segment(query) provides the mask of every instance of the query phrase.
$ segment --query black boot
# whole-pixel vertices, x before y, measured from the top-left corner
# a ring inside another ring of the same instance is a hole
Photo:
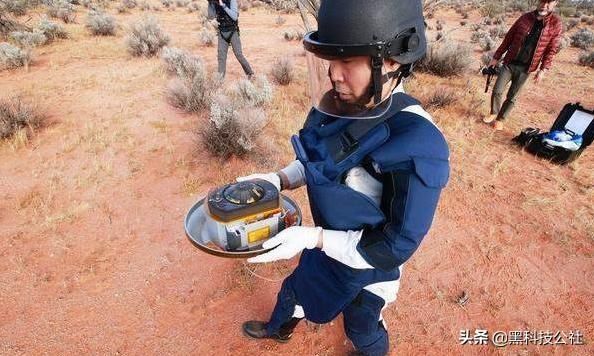
[[[289,321],[283,324],[278,332],[271,335],[269,335],[266,329],[267,323],[262,321],[254,321],[254,320],[245,322],[242,327],[244,334],[249,337],[257,339],[272,339],[278,342],[285,343],[289,341],[292,335],[294,329],[302,318],[291,318]]]

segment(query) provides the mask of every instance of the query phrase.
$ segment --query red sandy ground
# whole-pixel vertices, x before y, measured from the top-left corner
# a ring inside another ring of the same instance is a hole
[[[341,318],[320,328],[301,324],[289,344],[248,340],[241,335],[240,326],[244,320],[269,317],[280,282],[252,277],[241,261],[215,258],[196,250],[185,238],[182,222],[188,208],[212,186],[232,181],[236,176],[279,168],[293,158],[287,138],[301,126],[307,110],[305,62],[299,43],[284,41],[282,31],[300,24],[298,15],[284,16],[288,21],[284,26],[275,25],[276,14],[264,9],[251,9],[240,16],[245,55],[259,73],[266,73],[275,56],[294,55],[298,68],[297,81],[287,87],[277,87],[273,105],[267,111],[270,119],[257,153],[266,157],[221,161],[208,155],[195,142],[194,130],[205,124],[208,113],[196,116],[183,113],[167,104],[164,94],[169,79],[159,59],[130,58],[125,49],[122,29],[115,38],[89,37],[82,24],[66,25],[73,38],[37,49],[37,56],[28,73],[22,69],[0,72],[1,96],[18,92],[35,99],[51,116],[51,125],[35,134],[24,148],[8,140],[0,148],[0,354],[46,354],[341,355],[352,348],[343,334]],[[452,173],[449,187],[444,191],[434,226],[415,256],[405,265],[399,300],[386,311],[393,354],[555,354],[592,355],[593,319],[594,149],[566,168],[535,159],[508,143],[523,126],[549,127],[564,103],[577,101],[594,108],[593,70],[575,65],[578,51],[569,47],[561,52],[543,85],[528,84],[504,133],[494,133],[479,121],[479,115],[468,108],[472,99],[486,112],[488,100],[483,91],[483,78],[473,72],[451,80],[420,74],[410,84],[411,92],[423,100],[443,86],[457,91],[460,100],[445,109],[431,110],[451,144]],[[515,330],[582,331],[585,346],[510,346],[506,347],[459,345],[460,329],[510,332]],[[180,9],[155,13],[174,45],[200,55],[214,72],[216,48],[199,47],[197,39],[198,24],[194,15]],[[256,267],[258,274],[275,281],[288,273],[296,261]],[[242,76],[240,66],[229,52],[228,83]],[[450,11],[442,14],[447,30],[459,27],[460,16]],[[132,14],[116,16],[124,27],[143,14],[135,9]],[[450,35],[468,42],[470,28],[454,30]],[[289,193],[307,208],[304,191]],[[464,291],[471,297],[464,307],[455,302]],[[84,11],[79,9],[79,22],[84,23]],[[478,14],[473,13],[469,22],[478,21]]]

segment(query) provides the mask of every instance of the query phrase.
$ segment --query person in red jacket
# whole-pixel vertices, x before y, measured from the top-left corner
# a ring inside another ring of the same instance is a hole
[[[503,122],[513,108],[518,94],[530,73],[536,71],[535,82],[539,83],[551,67],[553,58],[559,50],[559,45],[562,33],[562,23],[560,17],[553,12],[557,4],[557,0],[541,0],[536,10],[522,15],[512,26],[494,55],[488,66],[497,66],[504,53],[503,65],[492,92],[490,115],[482,120],[486,123],[491,124],[497,130],[503,130]],[[511,84],[505,100],[502,104],[503,91],[511,80]]]

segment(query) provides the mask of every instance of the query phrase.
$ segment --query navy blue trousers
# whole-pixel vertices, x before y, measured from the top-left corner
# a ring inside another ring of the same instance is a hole
[[[381,310],[385,303],[382,298],[366,290],[362,290],[355,299],[342,311],[344,322],[345,333],[357,350],[365,355],[374,356],[382,356],[387,354],[389,349],[389,339],[387,331],[379,320]],[[282,328],[292,317],[294,312],[295,306],[299,304],[295,296],[290,276],[283,283],[277,297],[277,302],[267,326],[267,332],[271,335],[279,332]]]

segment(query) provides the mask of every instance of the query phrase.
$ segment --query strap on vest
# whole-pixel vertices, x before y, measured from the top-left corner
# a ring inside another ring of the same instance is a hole
[[[371,130],[404,109],[410,106],[420,104],[417,100],[403,93],[395,93],[392,97],[392,104],[386,113],[378,118],[370,119],[355,119],[352,123],[348,125],[346,129],[339,134],[337,139],[329,139],[327,143],[327,149],[335,163],[339,163],[358,149],[360,139],[364,137]]]

